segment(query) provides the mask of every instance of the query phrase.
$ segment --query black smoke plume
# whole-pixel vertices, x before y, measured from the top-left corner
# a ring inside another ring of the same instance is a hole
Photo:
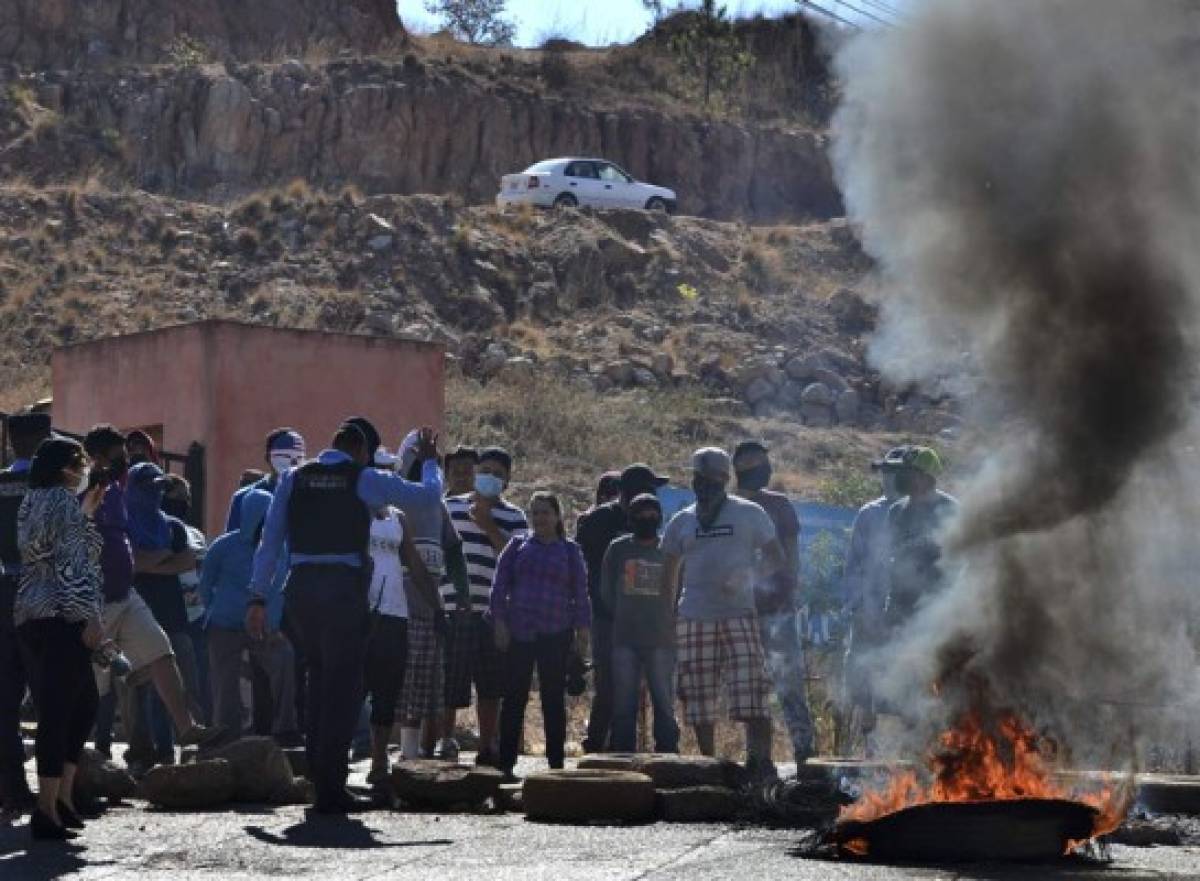
[[[885,652],[886,690],[897,705],[917,710],[931,682],[956,682],[960,692],[1020,709],[1092,751],[1143,733],[1168,708],[1179,708],[1196,684],[1191,595],[1200,590],[1196,533],[1197,460],[1192,450],[1200,255],[1200,22],[1197,3],[1172,0],[928,0],[900,27],[855,38],[839,55],[845,101],[836,121],[836,160],[850,212],[881,267],[882,328],[872,351],[880,366],[897,379],[917,382],[952,375],[970,408],[975,472],[960,486],[964,510],[944,540],[956,574]]]

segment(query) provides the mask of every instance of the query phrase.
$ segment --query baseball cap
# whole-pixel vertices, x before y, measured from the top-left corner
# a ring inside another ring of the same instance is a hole
[[[731,470],[731,461],[728,453],[722,449],[714,447],[708,447],[696,450],[692,457],[692,470],[696,473],[715,479],[728,480]]]
[[[22,438],[48,434],[51,430],[51,420],[49,414],[37,412],[28,412],[11,415],[8,419],[8,426],[9,432],[13,437]]]
[[[880,459],[872,461],[871,465],[874,470],[881,470],[891,472],[899,470],[907,465],[905,458],[912,447],[908,445],[903,445],[891,449]]]
[[[306,447],[304,439],[298,432],[291,430],[277,432],[269,441],[268,453],[277,452],[294,452],[304,454]]]
[[[355,425],[361,432],[366,440],[369,458],[373,460],[376,451],[379,447],[381,443],[381,437],[375,426],[366,418],[361,416],[357,416],[345,420],[345,424]]]
[[[661,514],[661,504],[658,498],[654,494],[648,493],[642,493],[635,497],[629,504],[629,510],[630,514],[643,507],[652,507]]]
[[[640,492],[662,486],[669,482],[669,478],[655,474],[649,466],[642,463],[636,463],[625,468],[620,474],[619,479],[621,490],[625,492]]]
[[[943,465],[939,455],[933,448],[920,446],[913,446],[908,451],[905,462],[906,466],[935,478],[943,472]]]

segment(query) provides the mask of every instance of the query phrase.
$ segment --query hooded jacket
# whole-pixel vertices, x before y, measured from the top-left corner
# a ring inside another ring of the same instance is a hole
[[[244,495],[241,506],[241,521],[239,527],[220,536],[208,550],[202,571],[198,595],[208,608],[207,626],[231,630],[240,630],[244,627],[254,555],[259,541],[261,528],[272,499],[271,493],[256,489]],[[267,624],[271,631],[279,631],[283,608],[283,593],[275,590],[267,607]]]

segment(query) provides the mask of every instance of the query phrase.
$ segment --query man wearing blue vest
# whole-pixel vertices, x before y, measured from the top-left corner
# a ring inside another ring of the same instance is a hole
[[[34,800],[27,783],[24,767],[26,759],[20,728],[20,710],[26,692],[27,680],[14,626],[13,607],[21,565],[21,557],[17,540],[18,511],[27,489],[30,463],[39,444],[51,435],[50,417],[43,413],[23,413],[9,417],[8,434],[16,458],[10,468],[0,472],[0,801],[0,809],[9,816],[30,810]]]
[[[246,625],[251,637],[263,638],[266,610],[283,542],[289,547],[289,572],[285,586],[286,608],[308,662],[308,696],[305,728],[307,757],[316,793],[316,810],[321,813],[344,813],[369,807],[371,803],[347,792],[348,755],[363,699],[363,680],[369,620],[368,589],[371,577],[369,547],[372,512],[389,505],[400,507],[443,496],[443,479],[437,460],[436,436],[430,428],[422,428],[415,453],[422,466],[420,485],[370,467],[369,441],[360,425],[347,422],[340,426],[331,446],[314,461],[282,474],[273,497],[253,567]]]

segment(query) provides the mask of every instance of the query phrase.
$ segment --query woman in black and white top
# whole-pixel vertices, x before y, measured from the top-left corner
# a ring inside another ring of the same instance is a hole
[[[31,820],[33,838],[63,840],[75,837],[71,829],[83,828],[72,798],[73,781],[79,757],[95,719],[98,697],[91,661],[92,653],[101,643],[102,577],[100,565],[101,538],[91,519],[102,498],[103,484],[86,491],[78,500],[88,468],[83,448],[73,441],[53,437],[40,445],[31,463],[29,487],[18,514],[18,541],[23,560],[13,619],[29,665],[30,685],[37,711],[36,759],[39,782],[38,806]]]

